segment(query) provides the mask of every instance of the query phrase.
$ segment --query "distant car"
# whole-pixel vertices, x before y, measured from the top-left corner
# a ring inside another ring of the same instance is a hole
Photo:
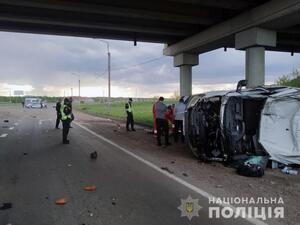
[[[285,87],[261,87],[252,89],[238,89],[234,91],[211,92],[192,96],[189,101],[185,115],[185,133],[188,145],[191,150],[196,157],[211,160],[232,161],[244,156],[269,154],[273,160],[288,164],[300,164],[300,139],[295,137],[300,137],[300,132],[298,128],[300,127],[300,89]]]
[[[25,98],[25,102],[24,104],[26,108],[41,108],[43,107],[42,100],[39,98]]]
[[[37,103],[39,102],[36,103],[32,103],[31,108],[42,108],[42,103]]]

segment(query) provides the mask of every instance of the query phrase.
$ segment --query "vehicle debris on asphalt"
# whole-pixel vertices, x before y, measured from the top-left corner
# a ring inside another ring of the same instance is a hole
[[[284,167],[281,171],[286,174],[293,175],[298,175],[298,171],[293,169],[290,167]]]
[[[237,173],[240,175],[251,177],[262,177],[266,168],[268,160],[268,157],[264,156],[250,156],[248,159],[240,164],[237,169]]]
[[[85,186],[84,189],[86,191],[94,191],[98,188],[94,185],[88,185],[90,186]]]
[[[65,205],[67,203],[67,199],[65,198],[59,198],[61,199],[57,199],[55,202],[56,205]]]
[[[111,201],[112,205],[114,205],[115,207],[116,203],[116,198],[114,197],[112,197]]]
[[[173,170],[172,172],[168,167],[161,167],[162,170],[166,171],[171,174],[174,174]]]
[[[13,208],[12,207],[12,203],[3,203],[1,207],[0,206],[0,210],[5,210]]]
[[[90,158],[95,160],[96,158],[97,160],[98,155],[97,151],[93,151],[95,152],[90,153]]]

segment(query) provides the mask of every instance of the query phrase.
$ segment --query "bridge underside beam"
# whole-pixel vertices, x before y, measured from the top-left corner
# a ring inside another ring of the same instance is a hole
[[[283,1],[279,0],[272,0],[251,10],[217,25],[211,27],[201,32],[174,44],[167,46],[164,50],[164,54],[168,56],[173,56],[184,52],[191,53],[201,53],[213,50],[222,47],[234,47],[234,42],[235,34],[248,29],[259,26],[259,27],[272,29],[278,32],[277,46],[280,48],[290,50],[299,51],[300,47],[300,40],[298,40],[292,45],[284,44],[284,40],[281,40],[280,36],[281,29],[288,33],[290,28],[292,33],[294,28],[299,26],[300,22],[300,0],[287,0]],[[270,47],[270,50],[274,50],[274,47]],[[266,48],[268,51],[269,47]]]

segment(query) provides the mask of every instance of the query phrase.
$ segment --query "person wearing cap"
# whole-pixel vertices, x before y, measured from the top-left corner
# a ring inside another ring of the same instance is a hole
[[[127,131],[130,131],[129,126],[130,124],[131,128],[131,131],[137,131],[134,128],[134,123],[133,114],[132,103],[133,99],[131,98],[130,97],[128,101],[125,105],[125,109],[127,114],[127,118],[126,127]]]
[[[68,144],[70,143],[68,139],[68,135],[70,127],[70,123],[72,119],[72,115],[71,104],[70,100],[67,98],[65,98],[64,101],[63,105],[61,107],[61,117],[63,128],[62,134],[63,138],[63,144]]]
[[[170,145],[169,138],[169,130],[168,121],[166,120],[167,106],[162,102],[164,102],[164,98],[162,97],[160,97],[158,102],[155,103],[156,124],[157,126],[157,142],[158,146],[161,146],[161,139],[162,133],[164,133],[165,139],[165,146],[166,146]]]
[[[178,142],[179,136],[179,130],[180,132],[181,142],[184,143],[183,125],[184,115],[185,110],[186,108],[186,104],[185,106],[183,98],[180,98],[179,102],[175,105],[175,123],[174,134],[174,138],[175,142]]]

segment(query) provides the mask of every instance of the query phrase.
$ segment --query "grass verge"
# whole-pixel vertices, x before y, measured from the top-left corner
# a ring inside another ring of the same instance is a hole
[[[96,116],[107,117],[114,119],[126,120],[125,103],[123,102],[112,102],[110,105],[106,103],[81,103],[83,104],[74,105],[75,109],[91,114]],[[154,102],[133,102],[133,113],[135,122],[137,123],[146,125],[151,126],[153,125],[153,116],[152,109]],[[174,102],[168,101],[167,100],[166,104],[171,104]]]

